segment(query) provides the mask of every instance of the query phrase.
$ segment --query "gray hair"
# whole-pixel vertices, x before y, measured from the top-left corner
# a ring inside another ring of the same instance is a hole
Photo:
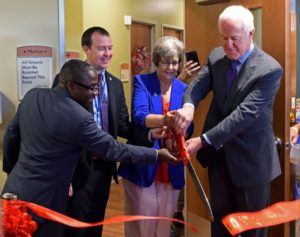
[[[230,20],[242,22],[241,23],[245,32],[249,32],[253,30],[254,30],[254,19],[253,15],[250,10],[240,5],[233,5],[224,9],[220,16],[219,15],[218,26],[220,31],[220,25],[222,21]]]
[[[178,55],[179,58],[179,64],[182,60],[183,62],[184,53],[184,49],[183,42],[176,38],[177,37],[170,36],[166,36],[157,40],[155,43],[152,55],[152,60],[154,64],[156,67],[158,66],[161,59],[161,58],[165,58],[168,59]]]

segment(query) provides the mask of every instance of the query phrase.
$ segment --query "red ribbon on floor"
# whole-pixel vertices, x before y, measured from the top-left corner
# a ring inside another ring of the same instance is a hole
[[[4,213],[3,214],[2,222],[4,235],[6,237],[30,237],[33,232],[37,229],[37,223],[31,220],[31,216],[27,212],[27,208],[28,208],[37,215],[46,219],[60,223],[69,226],[79,228],[83,228],[104,225],[109,224],[113,224],[132,221],[143,220],[162,220],[176,222],[181,223],[185,225],[193,231],[198,233],[198,229],[194,226],[186,222],[173,218],[165,217],[143,216],[130,216],[122,215],[106,219],[106,220],[94,223],[88,223],[76,220],[65,215],[54,211],[36,204],[19,200],[6,200],[2,199],[2,204]]]
[[[225,226],[231,234],[233,236],[234,236],[240,233],[248,230],[276,225],[292,221],[300,218],[300,198],[299,200],[284,202],[279,202],[275,204],[260,211],[254,212],[243,212],[235,213],[228,215],[221,220]]]

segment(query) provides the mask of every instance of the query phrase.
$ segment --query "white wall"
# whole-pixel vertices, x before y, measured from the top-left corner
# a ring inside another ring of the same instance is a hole
[[[18,103],[17,85],[16,56],[16,48],[20,46],[29,45],[41,45],[53,47],[55,51],[54,69],[56,73],[59,69],[59,36],[58,13],[58,0],[1,0],[0,3],[0,72],[0,90],[2,93],[2,112],[3,120],[1,125],[0,123],[0,170],[2,170],[2,142],[4,133],[7,125],[15,113]],[[6,176],[0,172],[0,190],[2,190],[3,184]]]

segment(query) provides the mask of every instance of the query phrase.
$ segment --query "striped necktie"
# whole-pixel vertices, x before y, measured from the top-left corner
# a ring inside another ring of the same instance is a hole
[[[98,77],[99,79],[99,89],[98,102],[101,103],[100,109],[101,108],[100,112],[101,118],[101,126],[103,131],[107,132],[108,130],[108,101],[104,91],[105,87],[102,85],[106,85],[105,84],[102,74],[100,73]]]

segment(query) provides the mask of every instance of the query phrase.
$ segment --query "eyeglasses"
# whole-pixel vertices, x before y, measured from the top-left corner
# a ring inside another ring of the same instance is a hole
[[[95,94],[98,94],[99,92],[99,85],[97,84],[93,84],[90,86],[88,86],[76,81],[72,81],[75,82],[73,83],[79,86],[88,90],[89,90]]]
[[[160,62],[163,66],[168,67],[171,65],[174,67],[176,67],[179,63],[179,62],[175,60],[173,61],[163,61],[161,60]]]

